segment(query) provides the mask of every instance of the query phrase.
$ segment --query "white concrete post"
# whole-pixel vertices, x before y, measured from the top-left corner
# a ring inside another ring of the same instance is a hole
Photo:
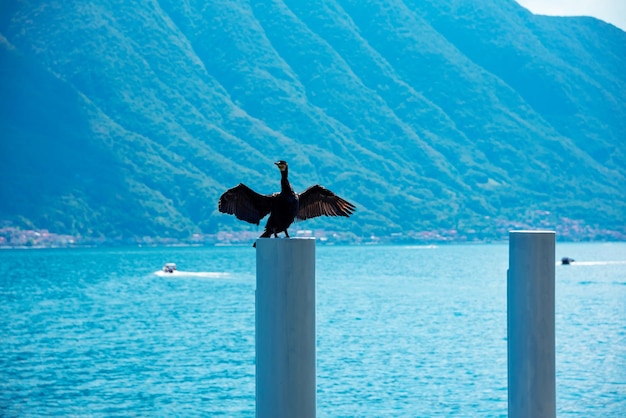
[[[556,413],[555,364],[555,233],[551,231],[510,231],[509,240],[509,266],[507,282],[507,323],[508,345],[508,418],[554,418]]]
[[[316,344],[315,321],[315,239],[301,239],[264,238],[257,240],[256,321],[256,418],[314,418],[316,414]]]

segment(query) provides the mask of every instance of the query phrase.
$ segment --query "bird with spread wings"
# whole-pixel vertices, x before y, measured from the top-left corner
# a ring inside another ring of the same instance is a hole
[[[226,191],[220,198],[218,202],[218,208],[220,212],[234,215],[239,219],[257,225],[265,216],[269,214],[265,229],[260,238],[278,237],[278,233],[283,232],[289,237],[287,230],[294,220],[303,220],[321,216],[341,216],[348,217],[353,214],[356,208],[353,204],[341,198],[331,191],[319,185],[313,185],[298,195],[292,188],[288,179],[288,164],[282,160],[275,163],[281,172],[281,191],[270,195],[259,194],[242,183]]]

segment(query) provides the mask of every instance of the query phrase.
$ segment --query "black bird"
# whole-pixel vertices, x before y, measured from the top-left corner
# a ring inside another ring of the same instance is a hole
[[[357,209],[354,205],[336,195],[331,191],[319,185],[313,185],[300,194],[293,191],[288,179],[288,163],[282,160],[275,163],[281,172],[281,192],[270,195],[263,195],[258,193],[241,183],[235,187],[228,190],[220,197],[218,204],[219,211],[228,214],[233,214],[239,219],[258,225],[261,219],[270,214],[264,232],[259,238],[269,238],[273,233],[276,238],[279,232],[284,232],[289,237],[287,230],[295,219],[303,220],[320,216],[342,216],[349,217]]]

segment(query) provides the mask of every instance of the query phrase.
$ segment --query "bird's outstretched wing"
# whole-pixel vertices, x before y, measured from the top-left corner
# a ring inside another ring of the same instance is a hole
[[[357,208],[352,204],[336,195],[331,191],[319,185],[313,185],[299,195],[299,209],[296,217],[300,220],[303,220],[320,216],[342,216],[349,217],[354,211]]]
[[[226,191],[220,198],[218,202],[218,208],[220,212],[228,214],[233,214],[239,219],[254,224],[259,224],[260,220],[270,212],[272,205],[272,195],[263,195],[256,192],[245,185],[241,183],[240,184]]]

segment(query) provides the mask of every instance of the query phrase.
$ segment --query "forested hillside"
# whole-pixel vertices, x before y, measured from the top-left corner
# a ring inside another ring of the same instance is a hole
[[[295,227],[351,232],[354,236],[391,235],[419,236],[425,231],[450,231],[456,237],[490,238],[513,226],[558,228],[573,224],[588,237],[619,237],[626,233],[626,32],[595,19],[535,16],[512,0],[396,0],[156,1],[129,2],[116,0],[26,2],[7,0],[0,7],[0,126],[3,163],[0,167],[0,223],[81,236],[132,239],[139,237],[184,237],[223,230],[258,230],[216,210],[220,193],[242,181],[262,194],[278,191],[280,176],[272,162],[282,158],[290,163],[290,178],[297,191],[319,182],[358,206],[353,218],[312,220]]]

